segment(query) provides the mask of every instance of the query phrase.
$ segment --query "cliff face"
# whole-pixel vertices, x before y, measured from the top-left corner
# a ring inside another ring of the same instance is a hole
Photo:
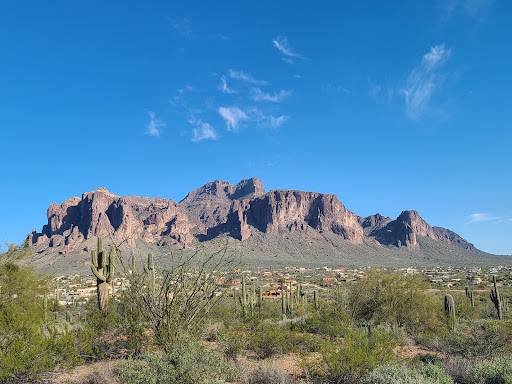
[[[209,183],[191,192],[178,204],[188,215],[191,222],[194,226],[195,231],[199,233],[205,233],[207,229],[226,222],[229,211],[233,200],[260,196],[266,193],[260,180],[255,178],[251,178],[241,181],[235,186],[226,181],[217,180]]]
[[[283,233],[313,230],[320,233],[333,234],[353,244],[361,244],[366,238],[385,246],[418,247],[417,237],[422,236],[471,250],[475,247],[453,232],[439,227],[432,227],[415,211],[403,211],[396,221],[378,214],[363,218],[345,208],[336,195],[288,190],[276,190],[265,193],[261,180],[250,178],[233,185],[228,182],[217,180],[192,191],[178,204],[168,199],[131,196],[119,197],[104,188],[82,194],[81,198],[73,197],[60,204],[51,204],[47,211],[48,224],[44,225],[41,234],[34,230],[27,238],[29,244],[40,247],[75,249],[84,241],[92,237],[106,237],[111,235],[119,241],[125,241],[133,247],[137,239],[160,246],[175,245],[185,248],[194,239],[193,233],[201,241],[213,238],[224,232],[243,242],[256,233]]]
[[[135,240],[140,238],[145,241],[165,245],[178,244],[185,245],[191,241],[190,230],[191,226],[185,213],[181,211],[173,201],[159,198],[143,198],[134,196],[120,197],[113,194],[104,188],[100,188],[96,191],[84,193],[81,198],[74,197],[59,205],[55,204],[50,205],[47,212],[48,224],[43,227],[42,233],[34,232],[27,237],[30,244],[40,245],[49,239],[49,247],[72,246],[94,236],[101,237],[112,235],[119,241],[126,240],[130,245],[135,246]]]
[[[249,200],[234,201],[228,216],[226,227],[232,236],[243,241],[251,235],[251,226],[264,233],[275,233],[287,231],[304,230],[308,227],[321,231],[330,231],[341,236],[353,243],[362,243],[363,229],[357,220],[357,216],[345,208],[339,201],[336,195],[297,191],[278,190],[269,192],[263,196]]]

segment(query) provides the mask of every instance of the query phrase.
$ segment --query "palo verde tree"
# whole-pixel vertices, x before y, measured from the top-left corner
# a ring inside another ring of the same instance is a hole
[[[108,308],[109,285],[113,278],[115,270],[115,251],[114,247],[110,247],[110,253],[108,259],[108,265],[106,262],[106,253],[103,249],[102,239],[98,236],[98,253],[94,250],[92,250],[92,260],[91,269],[97,280],[97,292],[99,309],[104,311]]]

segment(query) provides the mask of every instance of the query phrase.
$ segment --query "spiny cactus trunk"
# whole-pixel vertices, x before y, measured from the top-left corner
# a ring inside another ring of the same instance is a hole
[[[109,284],[103,281],[99,280],[97,280],[97,292],[99,309],[103,311],[107,309],[108,305],[109,291]]]
[[[454,331],[456,324],[455,303],[454,302],[453,296],[452,296],[448,294],[445,297],[444,303],[445,307],[445,311],[448,317],[450,327]]]
[[[493,276],[493,283],[494,287],[490,294],[491,301],[493,302],[497,311],[498,319],[503,319],[503,310],[502,303],[503,301],[502,296],[499,292],[497,286],[496,278],[497,277]]]

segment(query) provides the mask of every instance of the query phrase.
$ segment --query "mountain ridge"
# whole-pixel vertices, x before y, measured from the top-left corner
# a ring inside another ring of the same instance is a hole
[[[248,248],[251,238],[259,237],[263,243],[250,247],[264,248],[265,239],[276,235],[285,236],[282,241],[286,243],[287,235],[296,232],[298,238],[311,238],[311,244],[318,243],[319,249],[323,247],[322,235],[334,238],[338,248],[351,248],[350,244],[361,247],[373,244],[379,249],[395,250],[403,248],[411,251],[422,246],[421,238],[432,239],[431,247],[448,245],[455,248],[454,254],[480,252],[469,242],[449,229],[429,225],[415,210],[405,210],[394,220],[378,213],[367,217],[360,217],[346,208],[335,194],[278,189],[266,192],[260,179],[250,178],[233,185],[226,181],[217,180],[208,183],[190,192],[179,203],[170,199],[132,196],[118,196],[104,188],[82,194],[82,198],[73,197],[60,204],[51,204],[47,211],[48,224],[44,225],[41,232],[34,231],[27,235],[27,244],[37,252],[39,259],[57,254],[74,256],[88,252],[88,246],[83,246],[89,239],[111,236],[113,240],[126,243],[133,248],[141,244],[155,246],[163,251],[168,247],[183,249],[194,248],[196,240],[203,242],[213,241],[223,234],[236,240],[242,249]],[[274,251],[279,253],[279,245]],[[319,254],[318,261],[323,259]]]

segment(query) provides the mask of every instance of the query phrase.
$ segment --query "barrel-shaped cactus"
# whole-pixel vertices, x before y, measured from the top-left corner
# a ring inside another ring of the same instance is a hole
[[[103,311],[107,309],[108,305],[109,289],[109,285],[113,278],[115,270],[115,252],[114,247],[111,247],[107,263],[106,253],[103,248],[102,239],[98,236],[98,251],[92,250],[92,258],[91,269],[97,280],[97,285],[98,303],[99,309]]]

